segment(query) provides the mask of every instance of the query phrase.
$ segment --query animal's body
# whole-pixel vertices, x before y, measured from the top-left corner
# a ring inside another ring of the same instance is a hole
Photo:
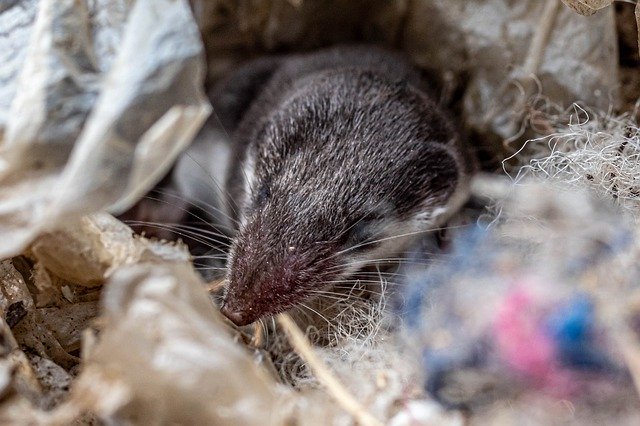
[[[232,143],[226,186],[229,196],[228,213],[237,223],[227,263],[227,285],[221,311],[237,325],[245,325],[261,317],[288,309],[335,282],[353,279],[361,269],[379,259],[397,256],[413,238],[442,224],[465,200],[471,167],[456,128],[428,95],[419,73],[404,56],[369,46],[334,48],[310,54],[261,59],[247,64],[219,83],[212,93],[212,102],[222,124],[229,131]]]

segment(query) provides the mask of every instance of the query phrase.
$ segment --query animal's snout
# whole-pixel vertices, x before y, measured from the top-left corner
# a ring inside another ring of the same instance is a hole
[[[250,312],[239,310],[232,309],[228,304],[223,304],[221,307],[221,312],[237,326],[242,326],[250,324],[255,321],[254,317]]]

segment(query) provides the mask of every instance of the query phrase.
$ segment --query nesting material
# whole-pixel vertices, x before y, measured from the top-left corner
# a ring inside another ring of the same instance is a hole
[[[569,104],[579,98],[601,109],[615,102],[617,57],[611,7],[584,19],[554,2],[416,0],[336,2],[336,9],[311,1],[192,1],[194,20],[186,0],[21,1],[0,5],[0,47],[16,46],[0,64],[0,232],[3,236],[0,267],[0,424],[159,424],[170,423],[350,425],[357,421],[395,425],[448,425],[594,423],[639,424],[637,388],[640,378],[638,260],[640,245],[636,227],[606,205],[613,201],[636,219],[638,127],[628,118],[574,109],[577,120],[549,103],[542,113],[525,104],[537,74],[541,89],[555,103]],[[291,312],[297,343],[268,319],[254,330],[234,328],[221,316],[205,290],[209,287],[195,273],[185,246],[132,236],[131,230],[107,214],[80,215],[107,208],[120,212],[147,191],[194,136],[209,110],[201,89],[204,78],[203,50],[208,50],[209,76],[218,76],[239,60],[257,52],[303,49],[361,38],[398,46],[461,93],[467,127],[488,137],[511,138],[524,111],[533,112],[529,121],[543,138],[531,141],[514,159],[523,168],[516,181],[480,181],[475,192],[488,200],[482,227],[453,233],[453,253],[419,253],[397,278],[380,275],[378,285],[354,285]],[[576,188],[592,189],[600,201],[575,193]],[[315,368],[308,367],[309,351],[315,355]],[[521,185],[527,177],[536,179],[537,185]]]
[[[87,330],[96,328],[95,322],[98,315],[101,286],[115,268],[134,263],[145,263],[150,265],[171,264],[189,265],[190,257],[184,246],[164,244],[134,237],[130,229],[109,215],[104,214],[85,218],[79,223],[53,235],[46,235],[35,243],[36,250],[3,262],[0,267],[1,296],[0,301],[2,316],[0,323],[2,362],[8,369],[6,393],[12,396],[0,404],[0,418],[11,424],[30,423],[34,416],[42,415],[41,420],[50,417],[36,409],[49,410],[61,406],[61,402],[66,399],[84,353],[88,349]],[[63,275],[57,275],[56,271],[63,257],[66,261]],[[21,410],[30,411],[29,416]],[[86,279],[95,276],[95,281]]]
[[[514,176],[516,181],[532,176],[548,179],[576,188],[590,188],[598,196],[619,206],[628,213],[630,217],[639,218],[640,204],[640,180],[638,173],[640,166],[640,130],[632,112],[616,116],[608,113],[582,107],[577,104],[565,111],[547,102],[534,111],[531,118],[539,130],[546,128],[545,136],[529,140],[516,156],[523,165]]]
[[[254,346],[241,330],[234,329],[222,317],[206,292],[207,287],[195,272],[184,247],[135,237],[127,227],[106,215],[96,215],[35,241],[33,251],[2,263],[0,287],[2,291],[0,386],[5,398],[0,401],[0,420],[12,424],[88,424],[96,421],[156,424],[169,421],[226,424],[289,424],[351,424],[353,417],[334,400],[338,396],[317,386],[314,373],[306,372],[306,380],[298,381],[299,392],[281,384],[280,374],[273,366],[277,359],[303,359],[281,330],[273,330],[263,343],[272,353]],[[364,328],[361,336],[354,332],[366,320],[380,327],[381,304],[372,300],[369,311],[358,310],[338,317],[353,335],[348,340],[345,329],[334,335],[307,327],[314,322],[308,318],[304,329],[312,339],[332,336],[331,346],[314,348],[319,360],[345,391],[361,402],[365,416],[403,426],[416,416],[436,424],[462,424],[459,413],[447,413],[434,403],[422,400],[423,392],[405,381],[410,374],[390,335]],[[68,266],[63,278],[55,273],[58,256],[66,256]],[[82,279],[87,268],[99,277],[89,287]],[[60,246],[76,249],[58,253]],[[291,368],[294,364],[284,362],[282,368]],[[363,319],[362,312],[376,313]],[[276,331],[279,345],[273,345]],[[348,311],[348,302],[339,307]]]
[[[305,395],[309,402],[314,401],[325,391],[324,375],[330,374],[342,389],[336,393],[332,387],[327,388],[329,404],[342,408],[341,393],[346,392],[365,405],[355,410],[357,419],[361,414],[370,421],[394,422],[399,425],[409,424],[414,414],[429,424],[459,424],[463,421],[460,413],[448,413],[431,401],[424,399],[425,393],[420,382],[415,380],[417,369],[412,356],[401,345],[396,334],[388,329],[400,320],[388,307],[385,295],[387,288],[383,280],[382,287],[375,290],[357,285],[349,291],[336,290],[326,298],[317,300],[290,312],[296,327],[304,331],[309,344],[313,344],[313,352],[323,372],[320,377],[314,372],[316,366],[307,364],[307,356],[299,350],[282,329],[266,320],[260,328],[263,334],[256,359],[266,366],[282,381]],[[341,412],[335,416],[335,424],[348,423],[351,416]],[[309,424],[323,424],[320,418],[309,420]]]
[[[561,401],[569,401],[572,407],[572,424],[616,421],[627,425],[640,420],[640,407],[634,382],[637,360],[628,356],[629,346],[636,348],[639,340],[629,337],[629,330],[634,329],[637,309],[634,303],[639,269],[634,265],[639,246],[635,228],[606,204],[591,199],[586,191],[570,190],[548,182],[513,184],[479,181],[475,191],[494,198],[499,213],[492,222],[473,226],[453,239],[454,251],[428,268],[415,268],[411,274],[404,312],[411,346],[421,341],[421,349],[417,351],[423,362],[426,390],[447,406],[473,410],[472,424],[492,424],[504,411],[494,409],[509,400],[512,412],[528,417],[533,425],[554,423],[557,410],[545,411],[545,406],[554,407]]]

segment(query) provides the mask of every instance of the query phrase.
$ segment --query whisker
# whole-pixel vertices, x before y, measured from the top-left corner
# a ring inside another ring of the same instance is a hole
[[[199,270],[220,270],[224,271],[228,268],[222,267],[217,267],[209,266],[205,264],[198,264],[194,263],[194,267]]]
[[[142,221],[128,220],[124,222],[133,226],[138,226],[142,225],[162,229],[168,230],[180,235],[190,237],[194,239],[198,238],[202,239],[206,238],[207,241],[213,242],[226,247],[230,247],[230,245],[227,241],[214,238],[204,235],[206,230],[202,230],[192,227],[186,227],[182,225],[173,223],[166,223],[147,221]],[[181,231],[179,233],[175,230]]]
[[[192,230],[195,231],[209,235],[213,235],[221,238],[228,239],[229,239],[229,236],[225,234],[205,229],[203,229],[200,227],[182,224],[175,224],[176,227],[180,227],[182,229]]]
[[[323,290],[313,289],[309,291],[312,294],[328,295],[332,295],[339,296],[343,298],[348,297],[348,295],[344,293],[327,290]]]
[[[210,221],[204,218],[190,210],[182,207],[179,207],[162,198],[155,197],[148,194],[156,193],[160,196],[163,195],[167,195],[171,196],[176,199],[180,200],[197,208],[202,210],[202,207],[179,195],[159,189],[155,189],[148,193],[144,198],[171,206],[177,208],[185,213],[189,216],[193,217],[197,219],[202,223],[211,226]],[[219,212],[229,219],[237,223],[234,219],[229,217],[223,212],[217,208],[211,207],[213,209]],[[227,228],[223,224],[221,227]]]
[[[344,283],[338,283],[333,287],[340,293],[347,292],[351,295],[357,292],[368,291],[371,289],[361,286],[356,287],[352,284]],[[373,281],[370,283],[375,284],[380,284],[383,282],[381,281]]]
[[[311,293],[319,296],[324,299],[325,298],[342,302],[347,302],[345,301],[351,300],[350,299],[349,295],[336,296],[336,295],[325,294]]]
[[[227,257],[227,253],[222,253],[224,254],[207,254],[191,256],[195,259],[206,259],[221,260],[225,260]]]
[[[238,213],[234,206],[238,207],[235,201],[231,195],[224,186],[220,184],[206,168],[188,152],[185,152],[185,155],[195,163],[199,167],[205,172],[205,174],[218,189],[219,189],[220,193],[224,194],[225,198],[230,201],[233,205],[229,204],[229,206],[233,212],[237,217]],[[234,222],[237,222],[226,214],[225,216]],[[227,133],[227,137],[229,138],[228,133],[223,129]],[[221,210],[220,213],[224,214]]]
[[[183,225],[175,225],[175,229],[176,228],[181,230],[184,232],[188,232],[192,233],[192,235],[200,237],[205,237],[209,240],[219,244],[225,247],[230,248],[231,245],[228,241],[227,236],[210,231],[200,229],[196,227],[189,226]],[[218,236],[224,239],[221,239],[212,237],[209,235]],[[171,226],[174,226],[172,223]]]
[[[215,118],[219,127],[224,133],[228,141],[232,141],[233,139],[231,135],[225,127],[222,122],[215,108],[212,108],[212,114]],[[237,208],[241,208],[236,201],[226,189],[221,189],[227,196],[230,202],[232,202]],[[237,160],[242,160],[239,156],[238,152],[232,149],[231,152],[235,154]],[[244,175],[246,180],[248,181],[248,178],[245,173],[242,169],[243,176]],[[232,208],[237,216],[238,212]],[[212,180],[214,178],[211,176]]]
[[[351,281],[347,280],[334,280],[332,281],[326,281],[323,283],[330,284],[349,284],[349,283],[353,284],[356,282],[352,280]],[[356,281],[363,283],[380,283],[380,280],[365,280],[359,279]]]
[[[253,192],[254,188],[252,188],[252,183],[246,173],[242,166],[242,162],[240,157],[238,151],[232,149],[231,151],[236,157],[240,164],[239,168],[250,191]],[[214,108],[212,113],[215,117],[220,127],[231,142],[232,138],[228,131],[223,126],[219,116]],[[228,197],[230,201],[234,203],[239,210],[240,207],[228,191],[224,190]],[[237,216],[239,216],[238,212],[234,210]]]
[[[423,266],[432,266],[440,264],[445,264],[447,260],[440,260],[418,261],[407,259],[387,258],[389,259],[377,259],[353,261],[338,265],[332,266],[323,270],[326,272],[331,272],[347,268],[353,266],[362,266],[362,267],[375,265],[376,263],[387,262],[393,263],[390,266],[410,265]],[[379,271],[382,273],[392,275],[400,273],[398,272],[391,272]],[[365,271],[359,271],[355,274],[368,273]]]
[[[170,226],[159,224],[152,222],[141,222],[138,223],[152,228],[169,230],[173,232],[177,235],[182,237],[189,238],[193,239],[193,240],[202,244],[212,250],[216,250],[224,253],[224,250],[210,242],[212,240],[206,240],[198,237],[197,235],[190,232],[182,231],[177,231]],[[128,221],[124,223],[128,223]]]
[[[196,203],[184,197],[177,193],[160,188],[156,188],[149,192],[151,194],[155,194],[173,197],[174,198],[183,201],[191,206],[206,212],[209,208],[211,211],[218,212],[226,218],[230,220],[232,224],[238,225],[239,223],[236,219],[232,218],[228,213],[221,209],[199,198],[195,198]],[[192,216],[196,217],[203,222],[208,224],[208,221],[198,217],[198,216],[190,212],[189,212]],[[148,194],[146,198],[152,199],[158,201],[165,201],[167,200],[151,198]],[[206,209],[202,208],[206,206]]]
[[[416,235],[437,231],[444,228],[430,228],[427,229],[409,232],[386,237],[375,240],[369,241],[364,242],[339,251],[324,259],[323,258],[323,262],[329,260],[335,257],[349,252],[350,251],[369,245],[376,244],[381,242],[388,241],[393,239]],[[464,227],[461,225],[457,227]]]

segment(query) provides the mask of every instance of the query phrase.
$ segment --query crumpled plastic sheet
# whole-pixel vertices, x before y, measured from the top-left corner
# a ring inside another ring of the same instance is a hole
[[[279,424],[271,415],[279,402],[274,380],[253,364],[249,354],[237,343],[222,322],[221,315],[215,309],[200,281],[188,264],[175,264],[174,266],[142,265],[119,269],[110,279],[103,299],[105,323],[99,342],[90,352],[76,389],[75,397],[84,399],[94,397],[99,401],[101,395],[94,393],[102,388],[94,380],[102,375],[113,381],[120,381],[128,396],[117,410],[100,412],[100,417],[114,421],[129,423],[135,420],[139,424]]]
[[[11,1],[0,3],[0,26],[3,30],[0,36],[0,78],[0,138],[4,132],[9,114],[11,102],[15,95],[17,87],[17,77],[26,56],[27,47],[35,19],[37,9],[36,5],[38,0],[25,1]]]
[[[18,254],[42,231],[54,228],[70,218],[105,209],[122,212],[145,193],[163,176],[179,153],[189,144],[211,109],[202,91],[204,75],[203,50],[198,30],[186,1],[157,0],[115,1],[42,0],[37,4],[31,1],[16,1],[0,11],[0,22],[8,24],[9,32],[2,32],[0,43],[9,47],[9,60],[0,65],[0,92],[12,97],[10,107],[3,98],[0,110],[0,231],[3,236],[0,258]]]
[[[0,262],[0,424],[67,424],[58,417],[69,418],[68,409],[48,412],[38,410],[51,410],[67,398],[73,379],[77,375],[80,358],[89,347],[90,330],[97,328],[100,288],[96,288],[95,274],[86,279],[85,271],[103,271],[102,284],[117,268],[141,262],[152,268],[159,264],[169,265],[180,264],[189,267],[190,255],[183,245],[168,244],[134,237],[129,228],[108,214],[99,214],[83,218],[80,223],[43,236],[34,243],[34,252]],[[55,274],[57,264],[60,260],[59,255],[66,260],[65,279]],[[74,413],[73,418],[87,420],[83,414]]]
[[[158,259],[164,261],[189,262],[191,258],[185,246],[178,246],[166,245],[140,238],[133,238],[131,229],[108,214],[100,213],[80,218],[77,222],[64,224],[57,230],[43,234],[31,245],[31,250],[42,266],[52,273],[79,286],[94,287],[102,285],[113,272],[123,265]]]
[[[613,2],[613,0],[562,0],[562,2],[577,12],[583,15],[587,16],[591,15],[595,13],[599,10],[606,7],[611,5]]]
[[[468,81],[463,104],[465,120],[470,127],[484,135],[496,135],[504,140],[517,134],[519,123],[515,118],[522,115],[525,98],[535,93],[521,93],[523,79],[529,77],[525,72],[534,71],[542,94],[558,104],[567,106],[578,100],[592,107],[606,110],[616,104],[618,80],[617,70],[618,59],[613,7],[605,9],[590,17],[581,16],[558,2],[557,9],[548,39],[542,51],[538,69],[525,70],[527,59],[535,33],[543,26],[543,12],[550,2],[535,0],[513,2],[506,0],[476,1],[457,0],[414,1],[416,10],[410,15],[405,32],[404,47],[422,66],[440,73],[448,71],[457,76],[467,74]]]

